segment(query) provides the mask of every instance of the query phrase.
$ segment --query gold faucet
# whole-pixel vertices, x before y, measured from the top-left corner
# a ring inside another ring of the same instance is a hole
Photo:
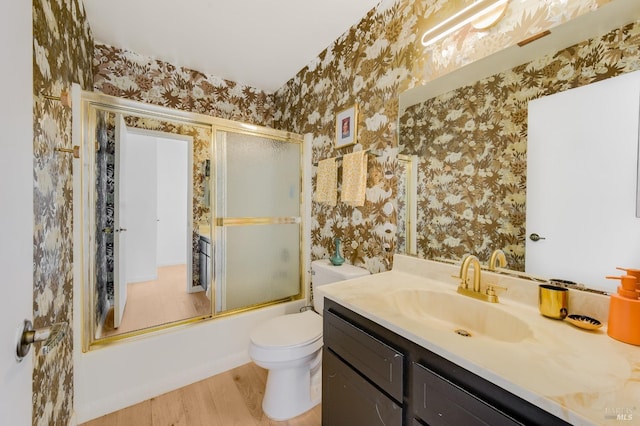
[[[492,252],[490,257],[488,269],[491,271],[496,271],[498,267],[503,268],[507,265],[507,261],[505,253],[501,249],[497,249]]]
[[[480,292],[481,274],[481,266],[479,261],[477,257],[473,255],[468,255],[463,261],[461,265],[460,273],[460,277],[461,281],[459,290],[461,288],[468,290],[468,271],[470,266],[473,265],[474,270],[473,281],[473,292]]]
[[[504,289],[505,288],[493,285],[488,285],[485,293],[481,292],[481,266],[477,257],[473,255],[468,255],[463,261],[461,265],[459,279],[460,277],[460,283],[458,287],[457,292],[463,295],[472,297],[476,299],[486,301],[492,303],[498,303],[498,297],[495,291],[496,288]],[[473,280],[473,289],[469,288],[468,277],[469,269],[472,265],[474,269]]]

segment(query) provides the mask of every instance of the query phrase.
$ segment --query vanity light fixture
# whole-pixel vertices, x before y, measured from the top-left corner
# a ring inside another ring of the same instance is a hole
[[[428,30],[422,36],[421,42],[424,47],[428,46],[438,41],[469,23],[473,23],[474,28],[481,30],[487,29],[498,21],[502,16],[506,8],[508,0],[476,0],[471,4]]]

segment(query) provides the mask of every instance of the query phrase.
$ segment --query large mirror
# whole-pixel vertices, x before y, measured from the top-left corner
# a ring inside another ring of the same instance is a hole
[[[74,185],[74,207],[80,214],[83,264],[83,349],[87,350],[115,341],[176,326],[304,297],[301,258],[302,242],[302,139],[298,135],[122,99],[96,93],[82,92],[78,104],[81,127],[81,170]]]
[[[399,241],[408,242],[415,237],[415,245],[399,244],[408,253],[431,259],[459,261],[466,253],[473,253],[486,263],[494,249],[502,249],[506,254],[510,271],[538,273],[527,269],[527,180],[528,106],[530,101],[635,71],[640,60],[640,3],[630,0],[618,0],[551,30],[550,34],[524,46],[514,46],[400,95],[399,151],[406,165],[412,157],[417,163],[415,167],[400,167],[410,172],[400,182],[399,194],[407,193],[409,202],[399,202],[399,207],[409,207],[401,216],[409,223]],[[545,278],[561,278],[605,290],[615,288],[616,283],[592,285],[597,278],[581,279],[579,274],[564,273]],[[576,271],[584,266],[580,259],[574,259],[566,251],[561,259]],[[607,265],[608,270],[615,276],[615,266],[639,267],[640,263],[629,265],[621,258],[621,265]],[[575,243],[586,247],[591,243],[586,229],[585,236]],[[585,166],[576,161],[565,165],[567,171]],[[412,203],[415,207],[415,221],[409,221]],[[606,250],[600,243],[592,247],[595,252]],[[605,172],[601,177],[605,182],[608,177]]]

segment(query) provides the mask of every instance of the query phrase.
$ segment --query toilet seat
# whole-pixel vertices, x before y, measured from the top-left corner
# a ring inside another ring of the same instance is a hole
[[[310,310],[300,313],[290,314],[272,318],[254,329],[250,336],[251,343],[265,349],[269,348],[274,350],[308,345],[322,338],[322,317]]]
[[[301,313],[290,314],[273,318],[259,326],[251,333],[250,338],[251,342],[249,350],[251,359],[260,363],[273,363],[308,362],[307,357],[311,356],[321,349],[323,344],[322,335],[322,317],[312,311],[306,311]]]

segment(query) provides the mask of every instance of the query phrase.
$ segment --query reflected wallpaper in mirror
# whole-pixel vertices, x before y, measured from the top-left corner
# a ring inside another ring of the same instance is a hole
[[[400,154],[418,154],[417,187],[417,222],[416,227],[417,253],[420,257],[458,259],[467,253],[474,253],[484,261],[488,260],[492,250],[500,247],[507,255],[509,269],[525,271],[525,223],[527,128],[527,105],[530,100],[637,70],[640,62],[640,24],[636,23],[612,30],[608,33],[489,77],[409,107],[400,118]]]

